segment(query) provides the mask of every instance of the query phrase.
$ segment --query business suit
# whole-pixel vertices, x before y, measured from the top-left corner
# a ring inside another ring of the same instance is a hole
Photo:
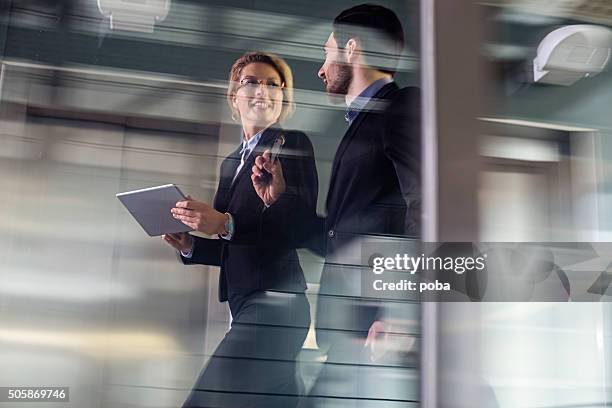
[[[318,217],[316,230],[312,235],[318,238],[310,243],[313,250],[326,258],[326,264],[321,277],[320,293],[324,295],[355,294],[346,292],[356,278],[340,272],[335,266],[343,263],[354,264],[354,262],[343,262],[342,253],[344,248],[362,237],[374,235],[419,237],[420,231],[420,131],[419,88],[400,88],[392,82],[381,88],[354,120],[343,137],[333,161],[330,185],[326,203],[328,217]],[[329,297],[319,297],[317,317],[318,339],[325,343],[325,329],[345,328],[358,331],[365,335],[380,311],[378,305],[370,304],[350,313],[353,322],[332,322],[333,314],[326,302]]]
[[[195,237],[192,258],[181,257],[185,264],[204,264],[220,266],[219,301],[228,301],[233,318],[232,327],[218,347],[200,376],[183,407],[210,406],[289,407],[295,404],[300,385],[295,376],[295,359],[305,338],[310,322],[309,306],[304,294],[306,286],[296,249],[303,232],[291,226],[291,219],[314,213],[317,199],[318,183],[311,142],[303,133],[273,127],[265,130],[253,152],[246,159],[240,171],[236,174],[240,159],[240,148],[228,156],[221,165],[219,186],[214,200],[214,207],[217,211],[230,213],[234,219],[235,231],[230,241]],[[276,203],[266,208],[254,190],[251,179],[251,171],[255,158],[271,147],[281,135],[286,139],[279,159],[283,167],[288,187]]]
[[[420,135],[419,90],[415,88],[399,89],[395,83],[391,82],[382,87],[357,115],[343,137],[333,161],[329,191],[326,202],[327,216],[316,218],[316,226],[310,235],[318,238],[309,242],[310,248],[325,258],[325,265],[321,276],[316,319],[317,339],[319,346],[329,349],[327,361],[310,395],[359,395],[372,379],[370,374],[359,377],[358,369],[347,369],[346,364],[360,364],[365,357],[363,347],[369,329],[373,322],[380,319],[384,309],[376,298],[363,296],[364,273],[371,275],[371,269],[354,266],[363,264],[363,244],[371,236],[387,236],[418,237],[421,204],[420,187]],[[311,399],[310,404],[316,404],[316,399]]]

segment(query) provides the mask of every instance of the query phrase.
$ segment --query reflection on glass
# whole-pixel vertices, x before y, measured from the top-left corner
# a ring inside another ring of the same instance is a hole
[[[413,299],[389,302],[385,340],[365,346],[365,338],[380,300],[362,296],[347,297],[341,290],[320,281],[325,259],[303,247],[291,260],[304,276],[299,292],[307,288],[305,297],[285,288],[273,293],[259,291],[243,314],[218,301],[220,268],[201,264],[186,267],[176,260],[176,250],[157,239],[149,239],[116,199],[115,193],[172,182],[202,203],[213,204],[221,177],[223,160],[241,146],[240,131],[227,104],[227,70],[247,50],[264,50],[282,56],[293,69],[296,112],[283,126],[306,134],[311,141],[319,183],[311,194],[320,198],[310,203],[312,215],[330,213],[325,204],[333,172],[333,158],[348,127],[344,117],[346,107],[343,95],[330,99],[317,72],[325,60],[323,49],[332,29],[332,19],[345,7],[313,2],[211,2],[167,1],[164,10],[154,12],[154,26],[128,11],[114,9],[112,29],[108,10],[119,3],[74,0],[42,2],[11,1],[0,6],[0,47],[3,51],[0,84],[0,213],[0,353],[2,386],[70,386],[70,405],[81,407],[181,406],[197,386],[203,366],[226,375],[231,388],[245,376],[257,377],[268,388],[253,388],[251,383],[229,390],[239,403],[278,400],[283,408],[308,395],[306,403],[321,406],[364,404],[414,406],[419,403],[419,304]],[[402,86],[418,84],[418,2],[384,2],[397,13],[404,26],[406,45],[401,55],[390,54],[397,71],[393,79]],[[366,225],[358,232],[400,236],[406,223],[398,210],[387,219],[390,228]],[[261,83],[257,72],[257,85],[251,83],[238,93],[275,92],[278,84],[287,97],[287,80]],[[390,208],[399,209],[403,198],[395,189],[380,207],[366,209],[380,215]],[[248,340],[257,347],[223,349],[227,336]],[[257,360],[251,367],[223,368],[225,358]],[[318,309],[320,293],[341,307]],[[329,317],[334,324],[326,329],[323,319],[315,331],[317,316]],[[307,220],[294,211],[288,214],[297,222]],[[369,55],[387,65],[388,55]],[[332,351],[325,334],[337,339]],[[356,331],[351,318],[361,320]]]
[[[543,241],[547,242],[606,241],[609,231],[607,198],[609,141],[612,129],[607,101],[611,96],[612,72],[605,67],[612,43],[610,39],[612,16],[608,2],[554,2],[483,2],[482,10],[488,17],[484,23],[488,28],[484,46],[486,60],[494,75],[483,84],[488,93],[485,116],[481,121],[480,153],[483,159],[478,195],[480,210],[480,239],[484,241]],[[610,401],[610,379],[608,303],[526,303],[486,304],[465,314],[480,322],[476,329],[481,343],[481,350],[471,350],[470,355],[480,360],[482,377],[497,396],[495,406],[506,407],[524,406],[541,407],[582,406],[603,406]],[[568,273],[588,272],[592,266],[583,263],[574,265]]]

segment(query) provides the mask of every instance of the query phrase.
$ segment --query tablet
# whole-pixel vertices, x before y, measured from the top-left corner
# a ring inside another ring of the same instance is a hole
[[[186,199],[186,197],[175,184],[170,184],[137,190],[116,194],[116,196],[122,203],[138,223],[139,223],[149,236],[158,236],[168,233],[175,233],[192,231],[192,229],[173,217],[170,210],[174,208],[176,203]]]

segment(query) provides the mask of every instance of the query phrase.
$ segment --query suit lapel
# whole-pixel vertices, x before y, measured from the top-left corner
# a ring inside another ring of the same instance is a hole
[[[219,184],[214,200],[214,207],[218,210],[225,208],[228,199],[228,195],[236,169],[238,168],[240,161],[240,151],[242,147],[240,144],[237,149],[224,159],[220,167]]]
[[[347,130],[338,148],[333,162],[331,175],[330,186],[328,192],[326,203],[328,214],[330,214],[330,198],[334,189],[338,171],[342,157],[349,146],[351,141],[356,135],[363,120],[375,109],[377,109],[376,103],[377,105],[378,100],[383,99],[390,93],[398,89],[397,85],[393,82],[392,82],[382,87],[371,100],[367,103],[362,112],[359,113]]]
[[[272,127],[265,129],[258,143],[245,161],[243,166],[229,187],[228,195],[228,199],[231,197],[236,187],[244,176],[250,176],[252,167],[257,156],[261,155],[266,148],[271,146],[279,130],[280,129]],[[240,161],[240,156],[238,156],[238,164]],[[233,175],[237,166],[234,169]]]
[[[231,184],[235,174],[236,170],[239,166],[241,157],[240,152],[242,150],[242,146],[240,146],[226,158],[226,163],[222,166],[221,171],[220,177],[222,185],[228,189]]]

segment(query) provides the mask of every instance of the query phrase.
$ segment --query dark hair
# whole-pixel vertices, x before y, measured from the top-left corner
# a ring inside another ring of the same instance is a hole
[[[404,32],[400,20],[393,11],[383,6],[370,4],[362,4],[342,11],[333,21],[334,36],[339,48],[343,48],[348,40],[352,38],[359,40],[369,62],[371,66],[387,73],[394,74],[396,69],[399,57],[404,47]]]

